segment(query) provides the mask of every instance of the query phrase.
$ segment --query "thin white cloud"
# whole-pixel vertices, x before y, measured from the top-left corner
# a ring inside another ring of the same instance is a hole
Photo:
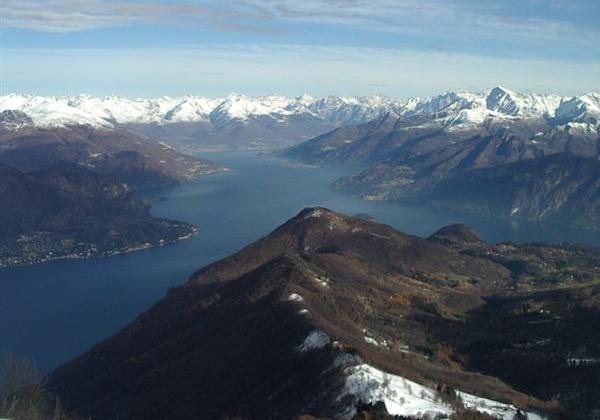
[[[183,1],[162,3],[143,0],[139,1],[96,0],[4,0],[0,6],[2,12],[0,18],[3,27],[12,28],[27,29],[42,32],[77,32],[108,27],[120,27],[138,24],[161,24],[170,25],[195,24],[199,23],[223,27],[232,24],[242,16],[237,12],[231,12],[212,6],[204,6],[198,3],[188,3]],[[263,28],[253,28],[249,25],[239,24],[236,30],[244,31],[251,30],[261,31]]]
[[[166,2],[143,0],[1,0],[2,26],[48,32],[74,32],[106,27],[128,26],[137,24],[208,25],[223,31],[266,33],[285,33],[289,22],[305,22],[337,26],[346,26],[374,32],[389,32],[440,40],[456,37],[468,37],[472,40],[491,40],[505,44],[527,43],[544,48],[563,45],[584,46],[597,51],[600,28],[582,28],[569,21],[519,15],[519,7],[512,10],[500,2],[480,2],[437,0],[205,0],[198,1],[176,0]],[[597,14],[600,9],[593,2],[556,0],[539,7],[573,8],[576,3],[581,14],[588,8]]]
[[[572,42],[597,46],[600,35],[600,30],[584,30],[567,21],[535,17],[523,17],[487,2],[482,2],[480,8],[474,8],[472,3],[442,0],[252,0],[234,0],[250,13],[254,12],[257,16],[274,20],[299,21],[337,25],[349,25],[372,31],[380,31],[419,35],[452,36],[457,34],[468,35],[474,38],[495,39],[507,42],[514,40],[542,43],[553,42]],[[598,5],[588,4],[598,12]]]

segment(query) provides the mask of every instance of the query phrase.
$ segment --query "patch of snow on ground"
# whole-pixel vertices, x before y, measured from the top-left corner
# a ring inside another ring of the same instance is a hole
[[[288,301],[301,302],[304,300],[302,296],[298,294],[294,293],[293,293],[289,295],[288,300]]]
[[[308,334],[304,341],[297,349],[302,352],[322,348],[328,345],[331,341],[330,337],[325,333],[321,331],[313,331]]]
[[[435,415],[450,416],[454,411],[449,405],[438,398],[435,391],[396,375],[392,375],[377,369],[367,364],[361,364],[345,369],[348,374],[344,390],[338,400],[350,396],[354,398],[354,403],[350,405],[344,415],[350,418],[355,414],[357,403],[375,403],[379,401],[383,401],[388,412],[393,415],[415,416],[420,418],[426,415],[437,416]]]
[[[379,344],[375,339],[365,336],[364,339],[365,342],[372,345],[379,346]]]
[[[518,410],[515,406],[476,396],[459,391],[457,394],[461,399],[463,404],[466,408],[473,409],[486,414],[506,420],[512,420]],[[542,417],[534,413],[525,412],[525,414],[529,420],[542,420]]]
[[[307,314],[310,312],[306,309],[300,309],[302,310],[298,311],[298,314],[305,315],[303,314]]]
[[[321,210],[317,209],[315,210],[314,210],[307,215],[306,214],[305,219],[308,218],[320,218],[323,213]]]
[[[324,287],[328,287],[329,285],[329,279],[325,277],[316,276],[315,275],[314,280],[322,286]]]
[[[581,358],[570,357],[566,359],[567,361],[567,365],[570,367],[574,367],[585,365],[589,365],[596,364],[600,363],[600,358],[587,357]]]
[[[456,409],[440,397],[436,390],[429,388],[396,375],[387,373],[367,364],[363,363],[346,368],[347,377],[344,389],[339,397],[338,401],[349,398],[353,399],[343,414],[345,418],[350,418],[356,413],[356,406],[361,403],[372,404],[382,401],[390,414],[415,417],[421,418],[425,416],[445,418],[449,418]],[[505,420],[512,420],[517,411],[515,406],[457,391],[462,400],[465,407]],[[523,412],[529,420],[541,420],[545,418],[535,413]],[[347,361],[340,358],[340,362]]]

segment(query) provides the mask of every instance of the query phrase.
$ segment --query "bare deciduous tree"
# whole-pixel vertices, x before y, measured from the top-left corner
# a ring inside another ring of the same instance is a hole
[[[31,359],[17,357],[14,353],[8,353],[1,358],[0,363],[0,417],[15,420],[74,420],[64,414],[59,400],[44,389],[44,381],[35,364]]]

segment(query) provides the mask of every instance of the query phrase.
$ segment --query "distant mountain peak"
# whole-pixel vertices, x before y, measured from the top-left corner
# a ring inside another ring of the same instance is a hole
[[[492,94],[496,94],[501,93],[510,95],[514,95],[516,93],[515,92],[501,85],[498,85],[490,89],[489,93]]]
[[[486,105],[487,109],[503,113],[508,115],[515,116],[521,114],[524,108],[527,108],[527,105],[519,95],[500,86],[498,86],[489,91],[486,98]]]
[[[27,126],[33,126],[34,124],[33,120],[25,113],[21,111],[17,110],[5,110],[0,113],[0,127],[6,129],[18,129]]]

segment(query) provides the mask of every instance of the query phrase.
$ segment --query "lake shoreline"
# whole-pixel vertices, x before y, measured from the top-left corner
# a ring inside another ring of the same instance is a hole
[[[257,152],[225,152],[202,155],[231,170],[200,177],[159,193],[160,199],[152,202],[151,216],[181,221],[196,226],[199,232],[188,239],[169,244],[122,254],[117,258],[66,259],[47,261],[42,264],[0,268],[0,354],[9,351],[34,359],[42,372],[48,372],[83,352],[129,323],[164,296],[170,288],[181,286],[198,269],[234,253],[263,236],[299,213],[303,208],[321,206],[349,215],[369,214],[376,221],[412,235],[427,237],[443,226],[455,223],[469,224],[488,242],[579,242],[592,237],[572,231],[553,230],[526,223],[510,223],[418,206],[393,205],[389,203],[365,202],[358,197],[331,191],[328,184],[346,173],[344,168],[292,168],[276,157],[257,156]]]

